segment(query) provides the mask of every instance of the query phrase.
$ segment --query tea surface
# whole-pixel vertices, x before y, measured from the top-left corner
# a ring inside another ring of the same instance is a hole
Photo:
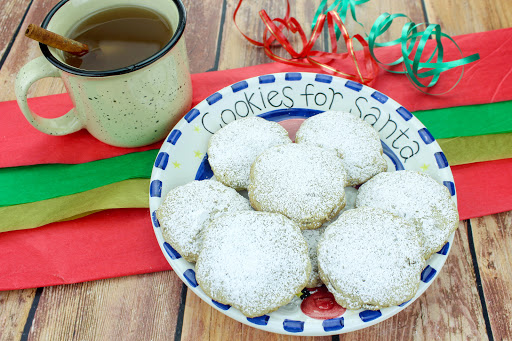
[[[117,69],[137,63],[153,55],[159,51],[169,42],[173,33],[170,24],[158,14],[148,9],[140,7],[117,7],[98,12],[85,19],[81,22],[68,33],[68,37],[87,44],[90,52],[81,57],[66,53],[64,54],[65,62],[74,67],[87,70],[97,70],[101,71]]]

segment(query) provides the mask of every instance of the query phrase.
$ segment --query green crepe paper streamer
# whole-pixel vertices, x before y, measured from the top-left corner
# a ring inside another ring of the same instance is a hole
[[[0,207],[38,201],[82,192],[120,181],[135,178],[150,178],[152,169],[158,150],[151,150],[80,164],[53,164],[6,168],[0,169]]]
[[[83,192],[36,202],[10,206],[0,208],[0,232],[4,232],[14,230],[34,228],[53,222],[76,219],[96,212],[101,210],[119,208],[135,208],[133,207],[145,208],[149,206],[149,179],[132,179],[122,181]]]
[[[414,112],[414,114],[427,128],[436,139],[469,136],[505,133],[512,131],[512,101],[507,101],[489,104],[455,107]]]
[[[449,164],[453,166],[457,165],[495,160],[508,158],[512,158],[512,133],[505,134],[498,134],[450,138],[437,140],[447,159]]]

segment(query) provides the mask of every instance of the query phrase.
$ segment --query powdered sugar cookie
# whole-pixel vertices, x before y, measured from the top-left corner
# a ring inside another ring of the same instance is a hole
[[[242,196],[233,189],[213,180],[206,180],[202,181],[194,181],[185,185],[174,188],[167,194],[165,199],[162,204],[158,209],[156,214],[162,229],[162,234],[165,240],[189,262],[195,262],[200,251],[202,242],[201,231],[216,217],[227,212],[252,210],[248,200]]]
[[[281,213],[297,223],[301,229],[315,229],[335,216],[345,205],[345,195],[344,191],[346,176],[341,160],[335,151],[306,144],[287,144],[268,149],[257,158],[251,167],[250,182],[248,193],[251,204],[256,210]]]
[[[383,151],[379,135],[371,125],[351,113],[330,111],[316,115],[306,120],[297,131],[296,138],[296,143],[305,143],[314,144],[326,148],[336,149],[341,156],[347,173],[347,185],[351,186],[363,183],[375,175],[387,169],[387,164],[382,155]]]
[[[424,251],[425,258],[429,258],[434,253],[440,250],[457,227],[459,219],[456,205],[452,200],[448,189],[426,174],[414,171],[403,170],[389,173],[380,173],[359,188],[358,196],[356,202],[356,207],[365,206],[379,207],[403,217],[418,226],[425,240]]]
[[[215,133],[210,139],[207,153],[210,165],[218,181],[238,190],[246,189],[249,183],[249,174],[251,165],[258,155],[268,148],[271,147],[292,142],[288,136],[288,132],[276,122],[271,122],[259,117],[250,117],[231,122],[227,125]]]
[[[226,214],[216,219],[203,231],[204,237],[203,247],[198,258],[196,266],[196,280],[207,295],[220,303],[232,305],[248,317],[256,317],[276,310],[291,301],[305,286],[309,278],[311,269],[306,243],[297,225],[282,215],[273,213],[248,211]]]
[[[377,208],[362,207],[344,212],[339,218],[326,229],[319,243],[318,250],[318,261],[320,276],[339,304],[348,309],[365,309],[376,310],[386,307],[400,304],[411,299],[418,290],[421,272],[425,264],[423,256],[421,237],[413,225],[401,217]]]

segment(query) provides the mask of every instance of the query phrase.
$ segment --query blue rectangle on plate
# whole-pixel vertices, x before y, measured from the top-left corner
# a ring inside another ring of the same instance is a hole
[[[350,80],[346,82],[345,87],[346,87],[355,91],[359,91],[358,92],[362,89],[363,85],[359,83],[352,81],[351,82]]]

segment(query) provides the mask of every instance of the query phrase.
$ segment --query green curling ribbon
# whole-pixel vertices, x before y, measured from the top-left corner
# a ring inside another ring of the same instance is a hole
[[[405,74],[414,86],[423,93],[433,95],[440,95],[450,91],[461,81],[464,71],[463,67],[458,79],[452,87],[441,93],[426,92],[422,88],[431,88],[437,84],[443,72],[471,63],[479,59],[479,55],[475,54],[452,61],[444,61],[444,47],[441,38],[446,38],[451,41],[463,56],[461,49],[455,41],[448,35],[442,32],[439,24],[432,24],[426,25],[422,23],[418,24],[414,23],[407,15],[399,13],[395,14],[382,13],[374,23],[367,38],[371,55],[374,60],[383,66],[385,70],[392,73]],[[355,7],[370,0],[336,0],[327,7],[327,0],[322,0],[315,13],[312,25],[313,30],[320,15],[335,10],[340,16],[341,20],[345,23],[348,9],[350,9],[353,20],[364,28],[362,24],[357,20]],[[386,63],[379,60],[375,55],[375,47],[400,45],[402,54],[397,60]],[[405,18],[409,21],[403,26],[400,38],[386,42],[377,43],[376,40],[387,31],[396,18]],[[426,61],[421,62],[428,40],[435,40],[436,47]],[[336,38],[339,39],[341,34],[340,30],[336,26]],[[402,64],[402,70],[394,70],[390,68]],[[426,85],[420,80],[430,78]],[[423,30],[419,30],[423,26],[427,27]]]
[[[352,17],[354,21],[364,28],[363,24],[358,21],[356,15],[355,6],[360,5],[369,1],[370,0],[336,0],[325,10],[324,10],[327,4],[327,0],[322,0],[320,4],[315,13],[313,21],[311,28],[313,30],[317,22],[318,18],[321,14],[325,14],[333,10],[335,10],[339,15],[344,24],[347,16],[348,7],[350,8]],[[336,39],[340,39],[341,32],[339,28],[335,25]]]
[[[449,35],[442,33],[440,25],[434,24],[427,25],[423,32],[418,29],[426,24],[416,24],[409,19],[406,15],[400,13],[396,14],[383,13],[378,18],[373,25],[367,38],[371,55],[379,64],[391,67],[398,65],[403,65],[403,70],[393,70],[389,68],[383,68],[392,73],[406,74],[416,88],[427,94],[434,94],[421,89],[435,86],[443,72],[474,62],[480,58],[478,54],[475,54],[452,61],[444,62],[444,47],[441,40],[445,38],[449,39],[456,47],[462,55],[462,51],[458,45]],[[410,21],[402,27],[401,37],[392,41],[380,43],[376,42],[377,38],[382,35],[388,30],[392,23],[396,18],[405,18]],[[374,52],[375,47],[393,46],[394,45],[400,45],[402,54],[397,60],[387,63],[378,60]],[[435,40],[436,46],[432,53],[425,62],[421,62],[427,42],[432,38]],[[459,77],[453,86],[443,94],[453,89],[461,80],[463,73],[463,68]],[[431,78],[428,84],[423,84],[420,79]]]

